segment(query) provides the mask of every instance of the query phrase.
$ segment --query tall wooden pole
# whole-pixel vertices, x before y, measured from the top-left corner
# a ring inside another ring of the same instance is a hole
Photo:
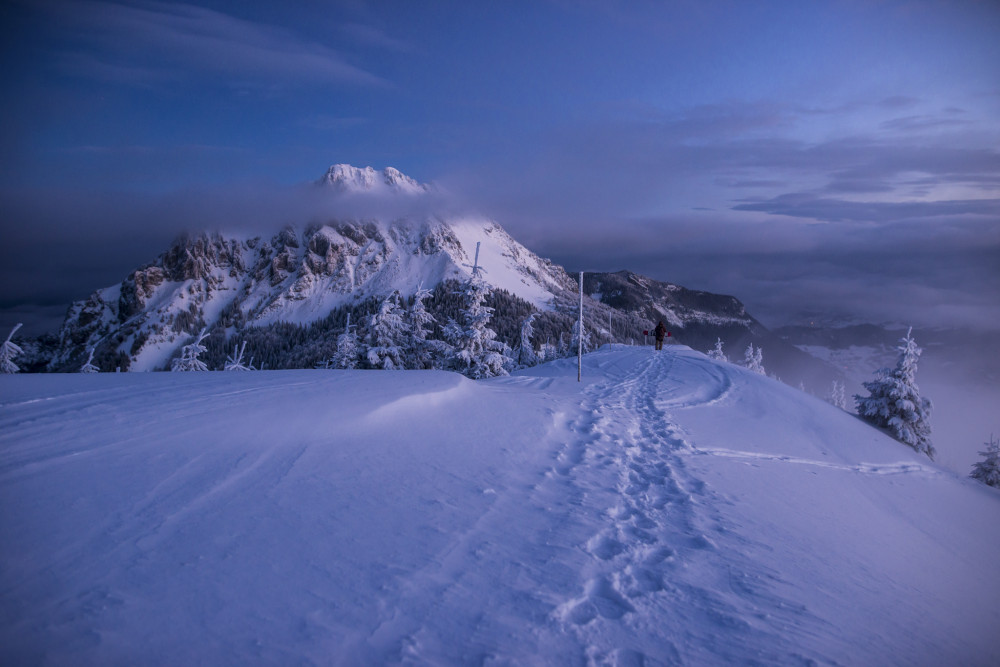
[[[583,325],[583,278],[584,272],[581,271],[579,278],[579,309],[578,332],[578,382],[580,382],[582,377],[582,347]]]

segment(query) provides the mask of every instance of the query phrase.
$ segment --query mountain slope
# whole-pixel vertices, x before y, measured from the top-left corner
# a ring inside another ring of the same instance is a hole
[[[310,323],[327,316],[333,308],[399,290],[403,295],[413,294],[420,285],[431,288],[447,279],[468,277],[474,262],[478,243],[486,280],[540,308],[547,308],[557,294],[574,286],[564,270],[529,252],[492,220],[473,216],[443,217],[423,215],[388,219],[373,218],[333,220],[301,230],[288,226],[270,239],[206,233],[183,237],[153,263],[132,273],[120,284],[96,291],[86,300],[72,305],[60,334],[60,347],[48,367],[52,370],[75,370],[87,349],[99,346],[123,368],[141,371],[161,368],[201,327],[221,325],[231,333],[245,326],[264,326],[275,322]],[[431,190],[391,168],[380,172],[336,164],[317,185],[331,201],[359,195],[375,211],[386,198],[419,198]]]
[[[4,662],[189,664],[262,662],[312,664],[460,663],[685,664],[996,664],[1000,590],[994,566],[1000,543],[998,492],[953,475],[840,410],[779,383],[676,345],[657,354],[644,347],[587,354],[582,385],[570,360],[546,364],[509,378],[474,383],[451,373],[332,371],[0,377],[0,486],[6,544],[0,581],[3,597],[0,654]]]

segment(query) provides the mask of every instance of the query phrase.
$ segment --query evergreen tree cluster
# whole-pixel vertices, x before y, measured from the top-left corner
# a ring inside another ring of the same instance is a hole
[[[752,342],[746,349],[743,364],[747,369],[762,375],[766,375],[766,371],[763,365],[763,355],[761,347],[755,347]]]
[[[206,331],[197,359],[209,369],[223,370],[243,353],[243,363],[252,360],[256,369],[337,368],[384,368],[421,369],[440,368],[458,370],[474,377],[528,366],[576,353],[574,333],[577,320],[578,302],[568,297],[557,300],[554,310],[538,311],[533,305],[504,290],[485,288],[469,293],[468,282],[447,279],[432,290],[420,289],[410,297],[392,294],[338,307],[321,319],[308,324],[278,322],[263,326],[247,326],[244,315],[235,307],[224,308],[217,323]],[[463,339],[476,351],[481,343],[505,359],[499,366],[494,356],[486,367],[453,359],[458,329],[447,330],[452,321],[461,328],[468,325],[466,318],[472,297],[477,301],[472,319],[495,335],[483,334],[488,342],[478,339],[479,333]],[[584,320],[585,351],[589,351],[612,340],[608,333],[607,308],[585,309]],[[128,369],[112,346],[98,345],[94,360],[101,370]],[[615,340],[628,341],[626,334],[641,336],[642,322],[632,322],[637,331],[628,331],[629,323],[618,317],[614,322]],[[183,347],[171,364],[184,354]],[[227,334],[234,329],[239,332],[235,337]],[[488,309],[489,319],[482,317]]]

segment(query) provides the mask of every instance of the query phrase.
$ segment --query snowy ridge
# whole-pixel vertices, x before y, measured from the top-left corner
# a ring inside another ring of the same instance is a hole
[[[585,355],[584,384],[577,384],[575,361],[560,360],[506,378],[475,382],[444,372],[305,371],[0,377],[0,487],[6,495],[3,529],[10,535],[0,576],[6,622],[0,628],[0,661],[69,663],[532,664],[997,664],[1000,581],[993,575],[1000,530],[988,517],[1000,510],[1000,493],[955,475],[842,411],[780,383],[675,345],[658,354],[646,348],[618,348]]]

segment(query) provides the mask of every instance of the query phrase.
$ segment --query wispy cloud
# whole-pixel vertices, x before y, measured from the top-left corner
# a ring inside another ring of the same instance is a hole
[[[950,216],[973,215],[1000,218],[1000,199],[893,202],[864,202],[820,197],[807,193],[786,194],[761,202],[740,204],[732,208],[738,211],[757,211],[786,216],[830,222],[850,221],[882,224],[904,220]]]
[[[105,1],[52,0],[39,5],[58,25],[68,27],[76,39],[97,52],[60,56],[60,64],[75,74],[130,83],[143,83],[142,73],[160,77],[164,71],[189,75],[210,73],[249,80],[276,79],[286,82],[313,82],[378,86],[389,85],[385,79],[348,61],[343,54],[326,45],[304,40],[294,33],[279,27],[253,22],[213,10],[188,4],[148,1],[129,4]]]

